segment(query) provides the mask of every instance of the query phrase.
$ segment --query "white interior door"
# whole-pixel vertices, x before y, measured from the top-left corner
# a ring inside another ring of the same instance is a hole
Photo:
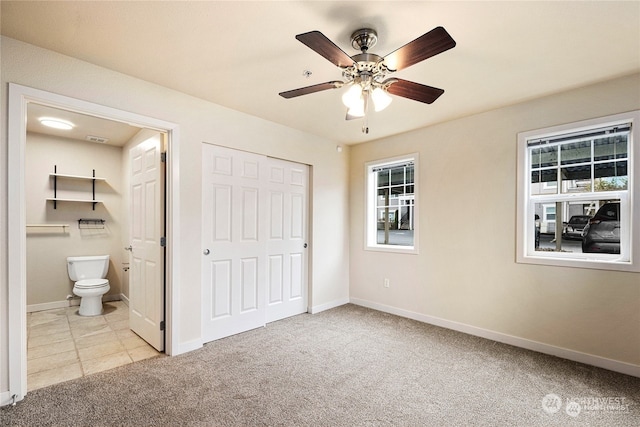
[[[161,158],[161,135],[159,134],[131,148],[129,153],[131,170],[130,183],[130,266],[129,299],[130,329],[159,351],[164,351],[164,333],[163,329],[164,311],[164,247],[160,244],[163,233],[163,178]]]
[[[267,197],[267,210],[268,228],[267,251],[268,260],[267,289],[268,298],[267,313],[267,323],[302,313],[307,312],[308,274],[307,238],[308,222],[308,185],[309,167],[306,165],[270,158],[268,162]]]
[[[203,188],[202,237],[203,334],[205,342],[264,326],[266,323],[308,311],[308,261],[307,251],[309,166],[208,144],[203,144]]]
[[[202,152],[203,166],[203,183],[202,242],[203,246],[202,267],[203,302],[203,337],[206,342],[260,327],[265,325],[265,219],[261,212],[264,201],[264,165],[266,157],[207,144],[203,144]]]

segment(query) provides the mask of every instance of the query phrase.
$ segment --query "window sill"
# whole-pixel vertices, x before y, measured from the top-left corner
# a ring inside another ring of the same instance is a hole
[[[640,272],[640,265],[634,265],[631,261],[621,261],[619,257],[612,255],[610,259],[566,258],[552,258],[543,256],[531,255],[523,255],[518,257],[517,263],[540,265],[554,266],[574,268],[580,268],[628,272]]]
[[[364,250],[376,252],[398,253],[414,255],[419,254],[418,249],[414,246],[407,246],[401,247],[403,246],[385,245],[377,245],[373,246],[365,246]]]

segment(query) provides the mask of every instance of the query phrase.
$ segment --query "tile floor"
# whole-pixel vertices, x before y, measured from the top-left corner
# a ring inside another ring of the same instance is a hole
[[[28,391],[77,378],[163,354],[158,352],[129,329],[129,308],[123,301],[104,302],[104,315],[89,317],[78,316],[78,306],[28,313],[27,322],[28,349],[27,354],[27,383]]]

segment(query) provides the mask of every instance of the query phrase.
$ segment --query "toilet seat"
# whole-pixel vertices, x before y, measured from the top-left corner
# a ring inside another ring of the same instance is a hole
[[[109,286],[109,281],[106,279],[86,279],[75,282],[75,287],[79,289],[91,289],[98,288],[106,286]]]

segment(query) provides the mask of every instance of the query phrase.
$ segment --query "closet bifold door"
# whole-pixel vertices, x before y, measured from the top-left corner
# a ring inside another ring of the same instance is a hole
[[[206,342],[264,326],[266,322],[266,282],[266,249],[264,203],[265,164],[267,157],[207,144],[202,144],[203,173],[202,194],[202,248],[203,337]]]

